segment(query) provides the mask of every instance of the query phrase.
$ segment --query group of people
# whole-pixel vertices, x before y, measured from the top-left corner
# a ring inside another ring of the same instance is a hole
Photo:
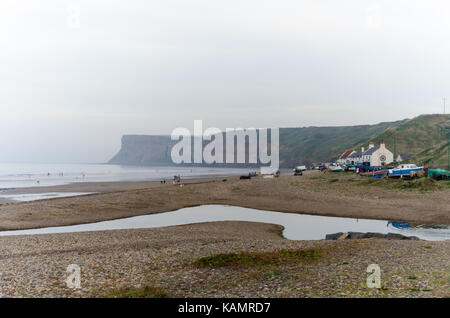
[[[181,176],[179,175],[175,175],[173,178],[173,183],[174,185],[179,184],[181,184]],[[162,184],[166,184],[166,179],[163,179],[159,182]]]
[[[85,179],[86,175],[85,173],[81,173],[81,178],[84,179]],[[62,172],[56,174],[59,176],[62,177],[64,176],[64,173]],[[47,177],[50,177],[52,175],[49,171],[47,174]],[[36,180],[36,183],[39,184],[40,184],[40,180]],[[76,177],[77,180],[80,177]],[[30,176],[31,178],[31,175]]]

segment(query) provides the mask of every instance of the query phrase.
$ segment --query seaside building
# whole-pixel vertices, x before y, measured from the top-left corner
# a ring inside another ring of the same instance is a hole
[[[339,158],[337,162],[343,164],[363,165],[374,166],[382,166],[390,164],[394,161],[394,156],[392,152],[386,148],[385,143],[381,142],[379,146],[376,147],[372,141],[366,151],[364,147],[361,148],[361,152],[352,152],[344,159],[339,162]],[[347,154],[347,150],[343,155]]]
[[[351,155],[356,152],[353,150],[347,150],[340,156],[336,162],[339,164],[343,165],[350,164],[349,157]]]
[[[349,156],[348,156],[346,160],[347,164],[355,165],[362,164],[362,152],[354,152]]]
[[[373,143],[369,143],[369,149],[365,152],[363,154],[363,162],[365,163],[369,163],[370,166],[383,166],[391,163],[394,161],[394,157],[392,152],[387,149],[384,142],[381,142],[379,146],[375,147]]]
[[[363,151],[360,159],[360,163],[367,165],[374,166],[383,166],[392,163],[394,159],[393,153],[387,149],[384,142],[381,142],[379,146],[375,147],[374,143],[370,142],[368,151]]]

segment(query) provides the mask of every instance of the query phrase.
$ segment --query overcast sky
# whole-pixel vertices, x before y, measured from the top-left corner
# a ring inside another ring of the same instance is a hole
[[[193,119],[203,119],[205,127],[283,127],[366,124],[410,118],[420,114],[442,112],[442,96],[450,96],[450,3],[446,1],[383,1],[343,0],[339,1],[263,0],[129,0],[125,1],[1,0],[0,8],[0,162],[105,162],[118,151],[122,134],[170,134],[175,127],[193,128]]]

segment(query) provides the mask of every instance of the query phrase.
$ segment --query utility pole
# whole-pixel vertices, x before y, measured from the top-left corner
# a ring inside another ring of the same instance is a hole
[[[396,137],[394,134],[394,163],[398,162],[397,161],[397,157],[396,144]]]
[[[443,102],[444,110],[444,116],[446,113],[446,97],[444,97],[442,98]]]

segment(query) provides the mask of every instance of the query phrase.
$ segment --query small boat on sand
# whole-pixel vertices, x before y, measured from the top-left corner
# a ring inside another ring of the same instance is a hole
[[[303,175],[303,171],[306,170],[306,166],[304,170],[303,167],[305,166],[297,166],[297,167],[293,169],[294,175],[295,176],[301,176]]]
[[[362,172],[361,171],[360,176],[375,177],[380,178],[385,175],[387,174],[387,169],[383,169],[381,170],[375,170],[367,172]]]
[[[342,167],[338,166],[329,166],[328,169],[332,172],[341,172],[345,170]]]
[[[403,164],[401,165],[400,165],[396,168],[388,170],[388,177],[395,178],[410,178],[419,177],[424,174],[424,170],[423,167],[418,167],[414,164]]]

